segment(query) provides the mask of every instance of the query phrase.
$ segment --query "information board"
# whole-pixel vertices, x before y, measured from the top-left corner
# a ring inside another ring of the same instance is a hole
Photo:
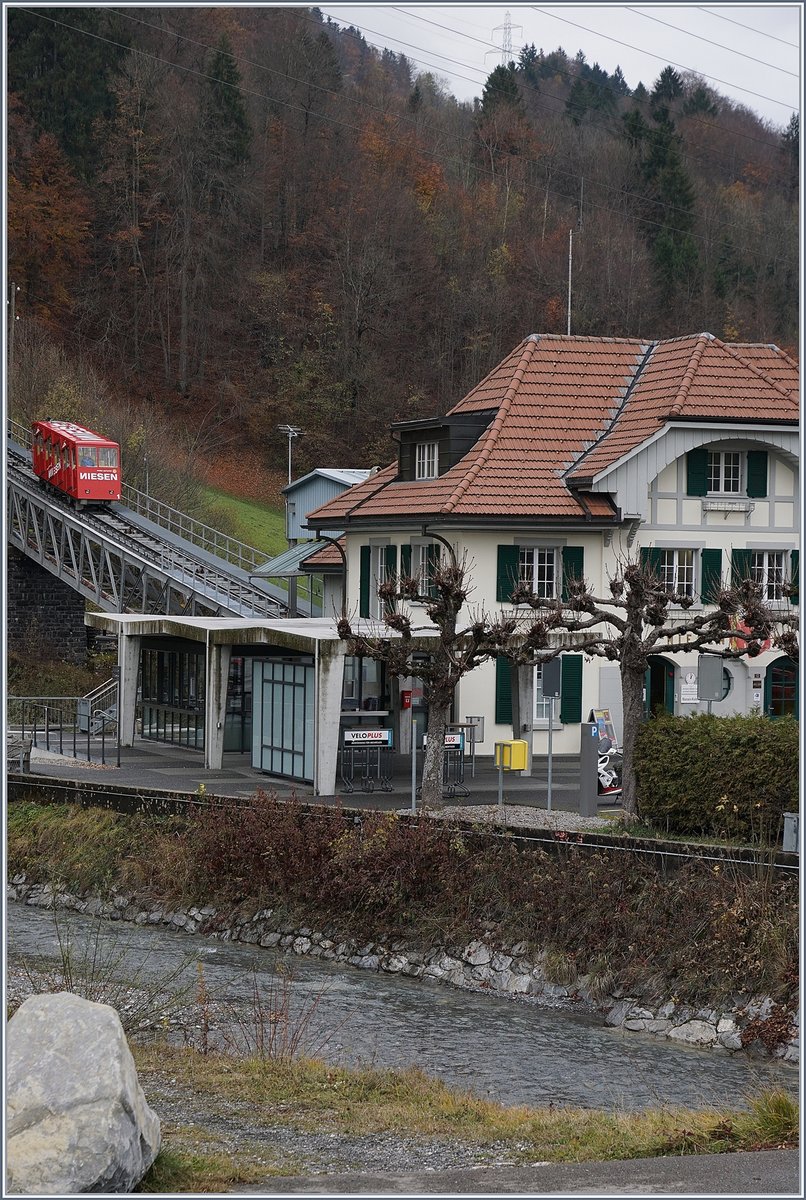
[[[444,736],[444,745],[446,748],[463,749],[464,743],[464,735],[461,733],[446,733]],[[427,746],[427,735],[423,735],[423,747]]]
[[[609,708],[601,710],[591,710],[588,720],[589,723],[593,723],[597,726],[598,736],[600,739],[606,737],[610,739],[613,750],[618,749],[618,743]]]

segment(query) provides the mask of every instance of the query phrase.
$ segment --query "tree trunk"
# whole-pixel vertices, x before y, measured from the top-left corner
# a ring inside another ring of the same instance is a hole
[[[432,700],[429,704],[427,731],[427,740],[422,779],[421,804],[423,809],[441,809],[443,792],[444,741],[447,718],[447,706]]]
[[[637,793],[634,760],[634,754],[638,732],[645,717],[645,709],[643,695],[645,672],[641,669],[631,668],[622,663],[621,668],[621,676],[623,707],[623,726],[622,805],[626,813],[632,816],[637,815]]]

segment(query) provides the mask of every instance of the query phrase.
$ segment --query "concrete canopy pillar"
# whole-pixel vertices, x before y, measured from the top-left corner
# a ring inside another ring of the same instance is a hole
[[[232,652],[232,645],[212,642],[208,639],[206,643],[205,664],[205,739],[204,743],[205,769],[220,770],[223,765],[224,732],[229,671]]]
[[[335,794],[346,645],[342,642],[334,643],[318,643],[316,659],[316,733],[314,775],[314,791],[316,795],[330,796]]]
[[[120,746],[131,747],[134,741],[137,693],[138,689],[141,642],[140,636],[127,634],[121,627],[118,635],[119,694],[118,698],[119,712],[118,716],[120,736]]]

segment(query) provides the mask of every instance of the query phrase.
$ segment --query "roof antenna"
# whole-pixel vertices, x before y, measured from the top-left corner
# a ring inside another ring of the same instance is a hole
[[[573,227],[569,232],[568,286],[567,301],[567,336],[571,336],[571,303],[573,247]],[[582,227],[583,199],[584,195],[584,177],[581,177],[580,184],[580,189],[579,212],[578,217],[577,228],[581,233]]]

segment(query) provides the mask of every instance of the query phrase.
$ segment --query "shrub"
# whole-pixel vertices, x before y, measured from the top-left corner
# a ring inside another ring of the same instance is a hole
[[[317,812],[261,794],[248,803],[198,803],[190,820],[115,816],[69,806],[10,805],[8,868],[40,878],[91,883],[87,868],[110,883],[137,880],[158,902],[275,907],[311,926],[370,941],[395,942],[399,937],[424,947],[456,947],[478,937],[503,947],[520,942],[544,953],[552,976],[570,980],[583,975],[624,988],[641,987],[658,996],[716,1001],[737,991],[769,995],[787,1004],[797,985],[798,937],[798,883],[766,871],[747,877],[696,859],[666,874],[649,858],[620,851],[587,851],[569,846],[555,854],[424,818],[413,820],[376,812],[356,825],[337,810]]]
[[[798,811],[798,722],[790,717],[773,721],[759,716],[720,717],[699,715],[690,717],[661,716],[645,723],[639,733],[635,758],[640,818],[656,829],[683,835],[700,834],[750,841],[775,842],[781,835],[784,811]]]

